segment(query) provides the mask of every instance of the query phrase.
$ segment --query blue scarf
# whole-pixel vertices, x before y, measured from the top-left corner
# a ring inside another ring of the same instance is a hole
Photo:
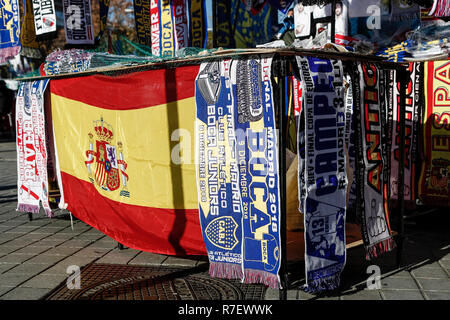
[[[243,231],[244,279],[246,283],[263,283],[273,288],[280,288],[279,272],[281,255],[280,246],[279,221],[280,221],[278,163],[277,141],[271,81],[270,77],[272,57],[263,56],[246,59],[240,59],[235,61],[232,66],[232,77],[233,97],[236,102],[235,120],[240,183],[243,208],[242,227]]]
[[[240,193],[236,149],[236,142],[234,124],[234,107],[231,95],[230,76],[229,74],[231,59],[219,62],[202,63],[196,82],[196,90],[195,94],[197,111],[196,130],[196,166],[199,213],[203,236],[210,263],[209,274],[214,277],[243,279],[241,250],[242,240],[242,205]]]
[[[304,182],[306,186],[306,198],[304,202],[304,208],[306,281],[305,290],[313,293],[325,290],[333,290],[339,286],[340,276],[345,264],[345,230],[346,190],[347,186],[345,152],[345,109],[343,83],[343,72],[341,62],[308,57],[297,57],[297,61],[303,83],[304,105],[304,135],[305,151],[304,158],[299,157],[299,162],[303,160],[304,175]]]
[[[9,58],[11,58],[18,54],[21,48],[20,39],[20,33],[19,10],[19,4],[17,0],[2,0],[2,19],[0,25],[1,36],[0,47],[0,63],[4,62]]]
[[[278,274],[280,265],[279,204],[278,158],[272,89],[270,77],[271,57],[257,57],[247,59],[229,60],[202,64],[196,83],[196,96],[197,112],[196,135],[197,184],[201,227],[210,263],[210,275],[223,278],[238,278],[247,283],[263,283],[273,288],[280,288],[280,279]]]

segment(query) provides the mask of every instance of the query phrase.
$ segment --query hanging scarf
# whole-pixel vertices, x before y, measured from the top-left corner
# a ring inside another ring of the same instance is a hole
[[[232,29],[233,31],[234,41],[236,48],[251,48],[257,45],[269,42],[273,35],[271,7],[267,5],[263,7],[261,11],[256,15],[252,15],[251,12],[246,10],[245,5],[241,0],[233,0],[231,3]]]
[[[33,10],[33,4],[32,0],[23,0],[24,10],[24,14],[22,22],[21,37],[22,50],[21,53],[24,56],[32,58],[40,58],[41,54],[39,49],[39,45],[36,39]]]
[[[413,138],[416,133],[417,120],[418,99],[420,96],[417,91],[419,87],[419,78],[415,66],[419,64],[410,63],[408,66],[409,76],[408,82],[405,94],[405,145],[404,168],[404,199],[407,201],[414,201],[415,179],[415,164],[413,160],[414,151],[416,146],[413,145]],[[387,82],[392,84],[393,98],[388,105],[388,108],[392,108],[392,118],[388,120],[393,122],[389,127],[393,130],[391,141],[392,149],[390,159],[391,176],[390,177],[390,199],[398,199],[398,188],[399,152],[400,126],[399,122],[400,112],[400,83],[397,78],[397,72],[392,71],[393,75],[392,82]]]
[[[345,221],[347,180],[346,175],[345,146],[345,112],[343,78],[343,71],[341,62],[308,57],[296,57],[303,83],[304,97],[305,134],[305,156],[304,163],[306,191],[305,208],[304,207],[306,281],[305,290],[311,292],[316,292],[335,289],[339,286],[340,276],[345,264]]]
[[[216,31],[217,46],[219,47],[234,48],[234,41],[232,32],[231,19],[231,10],[229,0],[217,0],[217,8],[215,25],[214,27]]]
[[[19,53],[21,44],[19,35],[20,33],[19,10],[19,5],[17,0],[2,0],[1,8],[2,12],[2,18],[0,26],[1,37],[0,46],[0,63],[4,63],[8,58],[11,58]]]
[[[271,79],[270,77],[272,57],[264,56],[251,57],[253,58],[235,60],[232,65],[231,77],[233,96],[236,106],[236,111],[234,115],[236,131],[236,140],[239,169],[240,185],[243,208],[242,222],[243,238],[243,254],[244,282],[249,283],[263,283],[273,288],[280,288],[279,268],[281,256],[279,226],[280,216],[277,141]]]
[[[347,149],[348,162],[353,174],[352,173],[353,178],[351,184],[349,185],[347,207],[347,221],[349,221],[350,215],[353,221],[356,214],[356,206],[357,188],[356,181],[354,177],[356,170],[355,147],[355,124],[353,120],[353,110],[354,104],[353,97],[352,80],[350,75],[346,75],[345,79],[347,86],[345,93],[345,105],[346,119],[345,134],[345,138]]]
[[[108,13],[110,4],[110,0],[98,0],[99,2],[99,9],[100,25],[100,29],[99,33],[96,38],[96,39],[100,40],[100,39],[103,35],[103,34],[106,29]]]
[[[134,0],[133,3],[134,7],[135,23],[137,35],[138,42],[143,45],[150,46],[152,47],[152,54],[158,56],[160,55],[160,33],[159,0]]]
[[[434,0],[433,5],[429,13],[429,15],[437,17],[449,17],[450,15],[450,1],[448,0]]]
[[[384,122],[382,112],[382,89],[380,84],[383,73],[373,64],[358,63],[359,77],[355,77],[353,82],[354,88],[353,92],[356,110],[358,139],[357,146],[359,163],[357,176],[358,192],[363,201],[364,210],[362,214],[361,223],[363,240],[366,251],[366,259],[375,258],[381,254],[392,250],[395,246],[391,233],[389,222],[389,216],[387,200],[388,194],[388,185],[385,172],[388,168],[385,160],[386,148],[383,142],[382,122]]]
[[[435,206],[450,206],[450,62],[446,61],[431,61],[424,64],[425,109],[423,117],[424,125],[423,142],[424,158],[419,183],[418,196],[423,203]]]
[[[207,29],[207,18],[205,0],[192,0],[188,1],[189,7],[189,18],[190,16],[189,33],[190,37],[189,42],[189,46],[194,47],[205,48],[208,35]]]
[[[65,33],[66,37],[66,42],[69,44],[79,45],[88,44],[93,44],[94,42],[93,29],[91,17],[91,4],[90,0],[63,0],[64,20]]]
[[[56,30],[57,29],[56,22],[57,22],[55,9],[54,0],[33,0],[34,19],[34,23],[36,32],[36,38],[38,41],[42,40],[46,40],[56,38],[57,35]]]
[[[202,227],[203,237],[208,254],[210,265],[209,274],[214,277],[243,279],[241,250],[242,242],[242,205],[239,186],[239,175],[237,163],[236,144],[234,121],[234,114],[235,110],[231,96],[230,73],[230,59],[219,62],[202,63],[196,82],[196,105],[197,109],[196,132],[196,167],[200,222]]]
[[[17,210],[22,212],[39,213],[39,202],[41,202],[47,215],[51,217],[52,213],[48,201],[47,157],[45,130],[44,103],[43,96],[48,80],[39,80],[31,82],[21,82],[18,91],[16,102],[16,128],[17,136],[16,140],[17,150],[18,182],[18,206]]]

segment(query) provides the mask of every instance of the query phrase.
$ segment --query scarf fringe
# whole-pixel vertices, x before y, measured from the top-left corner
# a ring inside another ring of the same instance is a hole
[[[329,276],[314,280],[305,284],[302,288],[305,292],[313,294],[316,294],[323,291],[329,291],[337,289],[340,285],[340,273],[336,274],[334,274]]]
[[[52,210],[50,208],[46,208],[44,209],[47,216],[47,217],[52,218],[53,218],[54,214]]]
[[[210,262],[209,269],[209,273],[211,277],[221,278],[232,279],[242,279],[243,276],[242,269],[241,265],[228,263],[214,262]]]
[[[384,253],[389,252],[396,248],[396,244],[392,237],[387,238],[376,243],[367,247],[366,248],[366,260],[371,260],[378,257]]]
[[[21,51],[21,55],[26,56],[24,57],[35,58],[40,58],[43,56],[38,48],[34,48],[28,47],[23,46]]]
[[[39,213],[40,209],[39,205],[23,204],[18,204],[18,206],[17,211],[31,213]]]
[[[245,275],[244,279],[244,283],[248,284],[255,283],[261,283],[266,285],[273,289],[282,289],[279,277],[278,276],[268,272],[260,270],[253,270],[255,269],[248,270],[248,269],[244,271]]]
[[[21,48],[20,46],[14,46],[16,47],[11,47],[0,49],[0,63],[6,62],[9,58],[13,58],[15,56],[20,52]]]

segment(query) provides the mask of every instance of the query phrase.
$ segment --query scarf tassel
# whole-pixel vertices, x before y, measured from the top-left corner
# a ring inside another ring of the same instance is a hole
[[[371,260],[378,257],[384,253],[392,251],[396,246],[395,242],[392,237],[386,239],[372,245],[368,247],[366,247],[366,260]]]
[[[0,63],[2,63],[9,59],[14,57],[15,56],[20,52],[21,48],[20,46],[17,46],[13,47],[9,47],[1,49],[0,50]]]
[[[242,279],[243,274],[241,265],[228,263],[212,262],[210,262],[209,269],[209,273],[211,277],[221,278],[232,279]]]
[[[247,270],[249,269],[245,270],[245,274],[244,283],[248,284],[253,283],[261,283],[266,285],[273,289],[282,289],[279,278],[278,276],[268,272],[260,270],[253,270],[255,269]]]
[[[316,279],[312,281],[308,281],[308,283],[304,285],[303,290],[308,293],[315,294],[316,294],[320,292],[333,290],[337,289],[340,285],[340,274],[334,274],[327,277],[319,278],[321,279]]]
[[[29,213],[39,213],[40,209],[41,208],[37,205],[23,204],[19,204],[17,210],[17,211]]]

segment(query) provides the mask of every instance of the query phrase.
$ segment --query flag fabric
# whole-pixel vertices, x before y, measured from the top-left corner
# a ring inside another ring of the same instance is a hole
[[[40,201],[48,217],[52,215],[48,200],[47,156],[44,107],[44,93],[49,80],[39,80],[37,81],[20,83],[16,100],[16,135],[17,157],[18,181],[18,205],[17,210],[23,212],[38,213],[40,209]]]
[[[367,63],[358,63],[358,75],[353,82],[353,92],[355,104],[357,141],[356,146],[359,162],[356,176],[359,195],[362,199],[364,208],[361,219],[362,236],[366,252],[366,259],[369,260],[377,257],[385,252],[391,251],[395,246],[390,227],[388,202],[389,170],[386,160],[386,146],[383,131],[385,124],[383,86],[383,73],[375,64]]]
[[[45,0],[37,1],[33,1],[34,18],[34,22],[36,33],[36,39],[40,41],[41,40],[46,40],[54,38],[57,36],[56,30],[57,28],[56,23],[57,23],[55,7],[54,0]]]
[[[157,253],[183,255],[202,255],[206,253],[200,230],[193,149],[194,143],[195,97],[195,79],[199,70],[199,66],[185,66],[174,69],[145,71],[115,76],[95,75],[52,80],[50,85],[54,136],[65,203],[68,210],[81,220],[128,247]]]
[[[196,107],[197,111],[196,124],[196,168],[199,209],[199,218],[202,226],[203,236],[208,253],[210,263],[209,272],[212,277],[243,279],[242,252],[242,217],[243,211],[239,181],[239,172],[237,163],[236,142],[234,122],[235,106],[232,98],[230,73],[231,59],[218,62],[202,63],[196,82]]]
[[[92,22],[91,11],[91,0],[63,0],[64,20],[64,24],[66,40],[68,44],[80,45],[85,44],[94,44],[94,39]]]
[[[298,159],[303,162],[304,177],[303,182],[306,193],[303,205],[305,233],[305,260],[306,282],[304,289],[309,292],[317,292],[336,289],[340,282],[340,275],[345,265],[346,256],[345,237],[346,194],[347,188],[345,138],[345,111],[343,77],[343,70],[341,61],[297,56],[297,62],[301,77],[304,97],[303,101],[304,119],[304,143],[305,147],[304,156]]]
[[[11,58],[18,54],[21,48],[20,39],[20,32],[19,9],[19,5],[18,0],[4,0],[1,2],[2,18],[0,24],[0,63],[4,63],[8,58]]]
[[[418,196],[423,203],[436,206],[450,206],[450,95],[450,62],[448,61],[432,61],[424,63],[425,111],[423,117],[424,125],[423,141],[425,158],[423,162],[421,172],[418,189]]]

